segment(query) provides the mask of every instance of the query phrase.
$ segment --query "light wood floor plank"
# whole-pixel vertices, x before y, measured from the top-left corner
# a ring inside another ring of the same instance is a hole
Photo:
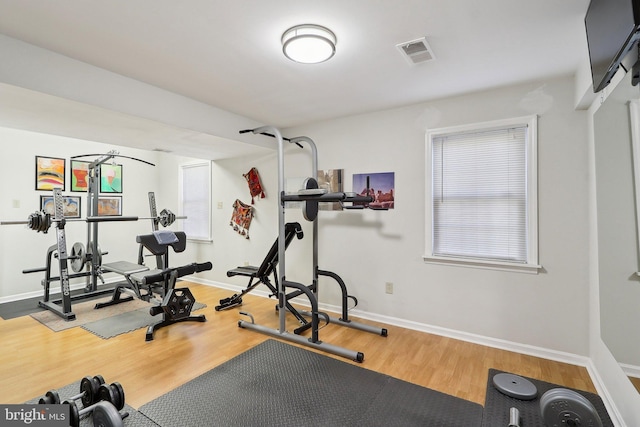
[[[102,374],[108,382],[118,381],[124,386],[127,403],[136,408],[181,385],[269,338],[265,335],[237,327],[240,316],[238,307],[217,313],[213,308],[221,298],[230,297],[230,291],[202,285],[182,282],[179,287],[188,285],[198,301],[207,304],[207,308],[197,312],[206,314],[208,322],[202,323],[181,323],[156,331],[154,342],[145,342],[146,328],[104,340],[79,327],[59,332],[53,332],[29,316],[0,321],[2,348],[0,355],[0,403],[20,403],[43,394],[49,389],[61,387],[89,375]],[[378,325],[389,329],[388,338],[331,324],[320,330],[320,338],[325,342],[365,353],[364,363],[352,362],[338,356],[329,356],[484,405],[488,369],[493,368],[595,393],[595,389],[585,368],[393,326]],[[278,323],[274,300],[247,294],[242,309],[253,314],[257,322],[277,329]],[[377,324],[363,319],[362,323]]]

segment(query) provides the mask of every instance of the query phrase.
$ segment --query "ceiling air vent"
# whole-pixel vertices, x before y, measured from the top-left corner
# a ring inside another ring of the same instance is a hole
[[[419,39],[414,40],[398,44],[396,46],[410,64],[416,64],[434,60],[435,56],[432,50],[424,37]]]

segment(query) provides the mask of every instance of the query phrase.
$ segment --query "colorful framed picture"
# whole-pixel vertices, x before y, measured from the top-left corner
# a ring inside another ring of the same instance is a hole
[[[55,188],[60,188],[63,192],[65,189],[65,159],[40,156],[35,156],[35,190],[51,190]]]
[[[375,200],[367,205],[372,208],[394,209],[395,189],[395,172],[384,172],[382,173],[358,174],[353,174],[353,191],[360,195],[367,195],[367,177],[369,182],[368,192]]]
[[[122,193],[122,165],[114,164],[100,164],[100,193]]]
[[[98,216],[122,216],[122,196],[100,196],[98,199]]]
[[[81,198],[78,196],[63,196],[64,205],[63,214],[65,218],[79,218],[81,215]],[[53,217],[55,216],[55,207],[53,197],[52,195],[40,195],[40,206],[42,211],[49,214]]]
[[[87,192],[88,188],[88,178],[89,166],[90,162],[75,160],[70,160],[71,176],[71,183],[70,188],[72,192]]]

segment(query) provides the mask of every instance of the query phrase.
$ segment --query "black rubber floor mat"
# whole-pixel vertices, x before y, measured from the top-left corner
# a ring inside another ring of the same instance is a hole
[[[268,340],[168,393],[141,407],[140,411],[161,426],[369,426],[419,426],[466,427],[480,426],[482,419],[482,406],[478,404],[409,383],[329,357],[274,340]]]

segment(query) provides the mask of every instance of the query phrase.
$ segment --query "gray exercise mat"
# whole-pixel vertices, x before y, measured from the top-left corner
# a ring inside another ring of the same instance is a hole
[[[120,412],[123,413],[127,412],[129,414],[123,421],[125,427],[159,427],[156,423],[147,418],[147,417],[127,404],[126,403],[126,389],[125,391],[125,404],[123,408]],[[77,395],[80,391],[80,381],[79,381],[57,389],[57,390],[62,401],[66,400],[66,398]],[[80,427],[93,427],[94,425],[90,416],[81,417],[80,423]],[[38,396],[26,402],[28,404],[37,404],[39,400],[48,390],[43,390],[41,396]],[[82,404],[81,400],[77,400],[78,409],[82,409]],[[107,381],[109,384],[114,381]],[[107,377],[106,380],[110,380]]]
[[[507,396],[496,389],[492,380],[494,375],[504,372],[490,368],[488,376],[486,396],[482,427],[507,426],[509,422],[509,411],[511,407],[518,408],[520,415],[520,427],[536,427],[545,426],[540,411],[540,398],[547,391],[554,388],[564,388],[578,392],[590,401],[596,409],[602,421],[604,427],[614,427],[601,398],[595,394],[526,377],[522,377],[528,380],[536,386],[538,394],[535,399],[526,401]]]
[[[156,323],[162,320],[162,315],[152,316],[149,313],[149,307],[143,308],[121,314],[82,325],[82,328],[104,339],[111,338],[118,335],[136,330],[141,328],[145,328],[152,324]],[[195,301],[192,312],[206,307],[206,305]]]
[[[301,348],[274,340],[268,340],[172,391],[142,406],[139,411],[161,426],[305,426],[409,426],[413,425],[451,427],[479,427],[482,420],[482,406],[478,404],[409,383]]]

